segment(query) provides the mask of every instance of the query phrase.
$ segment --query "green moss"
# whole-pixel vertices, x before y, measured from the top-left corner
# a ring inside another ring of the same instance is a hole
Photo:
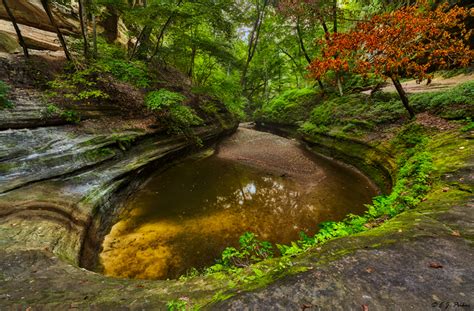
[[[470,137],[456,131],[451,131],[449,132],[433,134],[435,135],[431,140],[427,147],[433,158],[433,162],[437,173],[439,176],[448,172],[455,171],[465,166],[466,161],[470,159],[474,153],[474,145]]]
[[[112,149],[104,147],[102,148],[100,148],[87,151],[84,155],[87,159],[89,159],[93,161],[97,161],[102,160],[115,156],[115,152]]]
[[[304,88],[302,89],[293,89],[285,91],[275,98],[264,104],[260,110],[256,112],[254,117],[258,120],[266,122],[274,122],[284,124],[295,124],[299,121],[303,121],[308,117],[308,113],[314,104],[314,99],[316,92],[314,89]]]

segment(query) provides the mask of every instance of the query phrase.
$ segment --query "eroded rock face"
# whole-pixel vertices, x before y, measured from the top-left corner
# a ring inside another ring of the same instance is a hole
[[[61,49],[55,30],[51,24],[48,17],[43,8],[40,0],[9,0],[8,3],[21,31],[27,45],[31,49],[56,51]],[[55,21],[64,35],[69,36],[80,36],[80,23],[78,13],[77,3],[73,2],[73,6],[62,6],[51,1],[50,7]],[[113,14],[109,14],[105,21],[99,21],[98,33],[103,33],[109,42],[115,42],[124,46],[128,43],[127,29],[119,17]],[[9,52],[19,52],[21,48],[18,43],[16,33],[12,25],[9,17],[3,5],[0,5],[0,51]]]
[[[51,32],[54,32],[55,30],[49,21],[48,17],[43,8],[40,0],[14,0],[16,1],[9,0],[8,3],[12,12],[16,19],[17,23],[39,29]],[[57,24],[64,33],[65,34],[74,34],[79,32],[80,26],[77,15],[66,7],[61,6],[55,3],[51,3],[51,10]],[[9,17],[3,5],[0,5],[0,19],[10,21]]]
[[[0,295],[0,308],[15,305],[17,297],[13,298],[14,293],[27,292],[33,288],[14,291],[12,282],[21,274],[32,276],[39,271],[45,272],[57,264],[59,269],[52,274],[63,275],[65,281],[75,279],[74,275],[84,275],[84,269],[78,268],[81,258],[86,261],[89,253],[93,255],[101,241],[101,230],[105,230],[120,206],[118,202],[131,191],[149,174],[157,168],[195,148],[195,142],[183,136],[170,136],[159,126],[155,126],[156,119],[146,115],[139,118],[117,107],[79,107],[78,113],[86,120],[78,125],[69,123],[60,116],[51,112],[48,103],[40,91],[22,83],[22,78],[3,72],[0,76],[6,79],[12,88],[11,98],[13,108],[0,108],[0,279],[3,285]],[[220,121],[211,118],[206,125],[194,130],[195,135],[207,143],[233,130],[236,125],[232,116],[225,111],[220,114]],[[8,61],[2,60],[1,67],[9,71]],[[45,278],[37,285],[51,286]],[[87,278],[97,275],[85,271]],[[62,269],[70,270],[72,274],[65,275]],[[77,279],[69,284],[75,288]],[[29,267],[26,273],[24,263]],[[36,300],[35,305],[42,304]]]
[[[21,31],[25,41],[27,45],[30,49],[43,50],[47,50],[56,51],[61,49],[59,42],[55,33],[28,26],[22,25],[18,25]],[[0,40],[0,48],[5,52],[13,53],[14,52],[21,52],[21,47],[17,41],[16,33],[12,23],[6,20],[0,20],[0,35],[9,39]],[[9,40],[8,42],[5,40]]]

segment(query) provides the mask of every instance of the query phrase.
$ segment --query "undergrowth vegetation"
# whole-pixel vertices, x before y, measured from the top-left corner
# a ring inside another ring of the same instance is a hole
[[[186,97],[179,93],[169,91],[164,89],[150,92],[145,99],[146,106],[151,110],[157,112],[162,121],[167,123],[169,131],[178,134],[191,135],[191,127],[194,126],[201,125],[204,121],[189,107],[184,105],[183,102],[185,101]]]
[[[10,90],[9,86],[4,82],[1,79],[0,81],[0,108],[8,108],[12,107],[12,103],[10,102],[8,98],[8,94]]]
[[[154,71],[146,61],[141,59],[129,60],[125,50],[113,44],[107,44],[103,38],[98,39],[98,57],[84,60],[81,64],[78,60],[65,66],[63,73],[56,76],[54,80],[47,82],[46,101],[53,103],[48,106],[55,107],[54,111],[49,112],[74,121],[78,121],[75,105],[82,104],[90,104],[101,105],[105,103],[111,105],[117,105],[117,97],[115,84],[120,81],[132,86],[139,92],[146,94],[144,103],[147,108],[158,116],[160,123],[169,127],[168,132],[172,134],[184,134],[188,137],[196,138],[190,133],[193,126],[201,125],[203,121],[193,109],[183,104],[187,98],[180,93],[168,91],[162,88],[162,85],[167,85],[167,81],[158,81],[158,73]],[[241,90],[232,75],[218,78],[227,83],[215,83],[210,86],[193,86],[189,90],[196,94],[204,94],[203,98],[210,96],[214,99],[219,100],[223,103],[225,108],[237,118],[243,119],[243,108],[245,103],[241,94]],[[173,79],[186,79],[178,73],[173,73]],[[207,112],[205,103],[200,103],[203,112]],[[216,77],[208,77],[214,81]],[[171,83],[186,83],[175,81]]]
[[[300,89],[292,89],[284,92],[267,103],[263,105],[261,109],[255,112],[254,117],[257,119],[263,119],[269,122],[277,122],[283,124],[293,124],[307,117],[308,113],[313,105],[315,98],[316,91],[314,89],[306,88]]]
[[[318,103],[314,101],[306,106],[292,100],[282,100],[278,97],[267,104],[255,115],[257,120],[261,122],[271,122],[288,125],[300,126],[300,131],[309,134],[316,132],[327,132],[329,128],[336,129],[344,133],[353,134],[363,134],[371,131],[376,127],[384,124],[397,122],[408,117],[399,98],[396,93],[377,92],[371,96],[362,93],[345,95],[341,97],[333,95],[326,100]],[[426,111],[448,119],[461,119],[474,114],[474,82],[470,81],[448,90],[415,94],[410,95],[410,100],[417,113]]]

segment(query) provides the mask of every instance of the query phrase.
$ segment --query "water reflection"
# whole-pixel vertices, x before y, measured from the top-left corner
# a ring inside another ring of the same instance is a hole
[[[300,231],[314,235],[318,223],[325,220],[338,220],[348,213],[361,213],[364,203],[368,203],[374,194],[374,189],[367,189],[367,181],[361,176],[343,168],[326,167],[325,176],[318,184],[301,184],[289,178],[277,176],[213,156],[202,160],[185,163],[154,177],[131,199],[121,220],[114,225],[109,235],[105,238],[100,259],[105,274],[122,277],[147,278],[175,278],[191,267],[201,267],[212,264],[226,246],[236,246],[239,236],[246,231],[256,232],[260,238],[276,243],[287,243],[297,238]],[[323,167],[330,164],[320,163]]]

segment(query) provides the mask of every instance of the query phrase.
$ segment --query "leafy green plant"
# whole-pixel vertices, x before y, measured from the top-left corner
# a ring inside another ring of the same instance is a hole
[[[151,92],[146,96],[145,102],[148,108],[155,111],[161,110],[182,104],[186,97],[182,94],[166,90],[167,89],[159,89],[161,90]]]
[[[108,99],[110,96],[98,87],[98,82],[102,80],[101,76],[104,72],[101,67],[95,65],[91,65],[83,70],[76,70],[71,73],[59,75],[55,80],[49,82],[48,84],[51,89],[52,90],[48,93],[49,97],[63,97],[78,102],[86,102],[92,100],[97,100]]]
[[[167,302],[166,306],[168,311],[186,311],[187,309],[187,303],[189,303],[185,300],[179,299],[178,300],[174,300]]]
[[[48,104],[46,110],[47,114],[50,115],[60,115],[61,111],[61,109],[55,105],[53,104]]]
[[[261,121],[273,122],[285,124],[292,124],[298,121],[306,120],[309,111],[311,110],[312,102],[316,93],[315,89],[303,88],[301,89],[291,89],[284,92],[262,106],[261,110],[255,113],[255,118]]]
[[[13,106],[13,105],[10,100],[9,102],[8,96],[9,90],[10,92],[10,87],[4,82],[1,79],[0,81],[0,108],[12,108]]]
[[[146,106],[151,110],[157,112],[167,124],[170,131],[178,134],[182,133],[192,137],[190,129],[193,126],[201,125],[203,121],[191,108],[184,105],[183,104],[185,97],[181,94],[163,89],[151,92],[146,96],[145,101]]]
[[[150,86],[150,77],[147,70],[146,66],[143,62],[137,61],[130,62],[124,59],[114,58],[104,58],[100,60],[99,59],[98,64],[104,71],[109,73],[116,78],[121,81],[130,83],[138,87],[144,88]]]
[[[213,270],[221,269],[224,267],[246,267],[253,263],[269,258],[273,257],[273,247],[270,242],[258,240],[256,234],[249,232],[245,232],[239,239],[240,247],[237,249],[233,247],[228,247],[222,252],[221,259],[217,265],[219,266],[210,269]]]
[[[82,120],[81,119],[79,115],[76,111],[72,110],[65,110],[61,112],[60,116],[68,122],[73,123],[78,123]]]
[[[466,132],[470,131],[474,129],[474,123],[471,118],[467,117],[465,121],[467,124],[460,129],[461,132]]]

